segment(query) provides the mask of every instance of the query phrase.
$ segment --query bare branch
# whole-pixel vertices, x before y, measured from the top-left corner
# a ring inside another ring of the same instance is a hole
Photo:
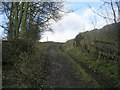
[[[2,25],[0,25],[0,27],[4,28],[7,32],[8,31],[7,27],[5,27]]]
[[[95,16],[94,15],[94,19],[91,19],[91,22],[94,27],[94,30],[96,28],[97,20]]]
[[[116,18],[116,14],[114,8],[112,0],[110,3],[111,8],[113,12],[114,20],[115,23],[117,23]]]
[[[104,16],[100,14],[93,10],[91,6],[89,5],[87,6],[96,14],[101,17],[105,19],[107,19],[114,20],[112,18]]]

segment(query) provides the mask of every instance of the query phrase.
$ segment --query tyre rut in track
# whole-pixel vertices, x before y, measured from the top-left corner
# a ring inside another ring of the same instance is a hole
[[[43,87],[48,88],[53,88],[57,87],[58,88],[80,88],[85,87],[84,82],[80,79],[82,78],[76,78],[74,73],[71,67],[66,61],[63,56],[62,58],[57,52],[57,48],[53,46],[51,46],[48,51],[47,57],[51,64],[51,65],[48,69],[48,74],[49,74],[45,81],[43,85]]]

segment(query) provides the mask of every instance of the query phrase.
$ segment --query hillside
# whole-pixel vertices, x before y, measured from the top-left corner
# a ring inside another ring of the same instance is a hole
[[[34,44],[31,48],[28,43],[30,42],[25,41],[11,42],[3,41],[3,52],[2,71],[3,69],[2,76],[2,84],[3,88],[57,88],[86,88],[84,87],[91,88],[95,88],[99,87],[99,84],[92,78],[69,56],[66,53],[62,52],[60,48],[63,44],[61,43],[52,42],[38,43]]]
[[[116,24],[118,25],[108,25],[103,27],[103,28],[81,33],[77,35],[75,39],[70,40],[65,43],[51,42],[39,42],[32,42],[28,40],[22,40],[22,39],[15,41],[3,41],[2,44],[2,84],[3,88],[111,88],[120,87],[120,79],[118,71],[119,67],[119,63],[118,34],[120,23]]]
[[[116,24],[113,24],[102,27],[104,28],[99,29],[95,29],[91,31],[87,31],[82,33],[79,33],[75,38],[75,39],[67,41],[63,46],[63,51],[71,56],[76,61],[81,63],[81,65],[84,64],[84,66],[92,71],[100,74],[101,79],[112,82],[113,85],[118,86],[120,85],[120,81],[118,73],[119,63],[119,47],[118,49],[119,41],[119,37],[120,23]]]
[[[119,15],[120,9],[120,1],[116,2],[109,0],[100,0],[100,2],[70,2],[69,0],[65,1],[61,1],[55,2],[58,0],[47,1],[49,0],[35,0],[38,2],[27,2],[31,0],[25,0],[25,3],[21,0],[17,2],[17,0],[12,1],[8,2],[8,0],[3,0],[0,4],[0,45],[1,64],[0,75],[1,79],[0,79],[2,86],[0,88],[5,89],[27,89],[35,89],[64,88],[81,88],[79,89],[88,88],[98,88],[102,89],[113,88],[117,89],[120,88],[120,60],[119,62],[120,56],[120,47],[119,49],[120,41],[119,37],[120,29]],[[83,31],[87,29],[94,28],[94,29],[79,33],[74,39],[74,36],[79,31]],[[95,27],[101,27],[105,23],[113,23],[108,25],[107,25],[100,29],[96,29]],[[66,42],[66,40],[70,40]]]

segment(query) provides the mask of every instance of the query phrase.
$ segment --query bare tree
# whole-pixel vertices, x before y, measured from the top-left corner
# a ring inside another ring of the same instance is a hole
[[[111,22],[109,21],[114,21],[112,22],[117,23],[117,19],[119,18],[117,18],[116,5],[117,7],[118,12],[120,12],[120,7],[119,3],[120,1],[118,2],[113,2],[113,0],[100,0],[104,3],[100,6],[100,10],[103,11],[105,11],[105,13],[100,13],[92,9],[92,8],[89,4],[88,6],[94,13],[101,17],[105,19],[108,25],[108,21]],[[112,14],[111,15],[113,16],[109,16],[109,12],[107,8],[110,7],[109,9],[111,10]],[[104,7],[104,10],[101,8]],[[107,15],[104,15],[105,14]]]
[[[64,3],[62,2],[3,2],[2,5],[3,10],[0,12],[4,12],[3,15],[7,15],[6,16],[8,20],[7,28],[4,27],[6,26],[1,25],[1,27],[6,29],[8,31],[7,36],[8,36],[8,40],[10,40],[22,38],[26,38],[27,35],[27,38],[33,38],[31,37],[34,32],[34,34],[33,36],[34,38],[36,33],[36,38],[40,32],[41,34],[41,32],[50,29],[48,30],[52,30],[49,28],[50,23],[48,22],[51,20],[57,21],[61,19],[62,15],[62,14],[59,13],[63,11],[62,8],[64,7]],[[31,35],[28,35],[29,34]]]
[[[120,22],[120,1],[116,1],[115,3],[117,7],[118,11],[118,22]]]
[[[110,5],[111,9],[113,13],[113,17],[114,23],[117,23],[116,13],[114,3],[112,0],[108,1],[105,1],[103,0],[104,4],[106,4]]]

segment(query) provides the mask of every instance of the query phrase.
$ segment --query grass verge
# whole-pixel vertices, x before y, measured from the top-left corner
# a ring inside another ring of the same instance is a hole
[[[77,77],[77,78],[81,78],[81,79],[83,82],[85,86],[83,87],[94,88],[98,88],[99,86],[99,84],[90,76],[82,69],[80,65],[76,63],[73,59],[63,52],[59,50],[58,49],[59,56],[60,54],[62,58],[64,56],[65,59],[73,69],[75,71],[72,73],[75,73]]]
[[[65,46],[64,48],[63,46],[65,53],[66,53],[74,58],[79,61],[79,60],[86,64],[87,66],[96,72],[96,71],[102,73],[104,76],[104,78],[110,79],[115,86],[115,87],[119,87],[120,83],[119,81],[120,79],[119,80],[118,69],[118,64],[113,64],[112,62],[108,62],[104,60],[96,60],[94,57],[87,55],[80,51],[80,49],[76,47],[72,46]]]

